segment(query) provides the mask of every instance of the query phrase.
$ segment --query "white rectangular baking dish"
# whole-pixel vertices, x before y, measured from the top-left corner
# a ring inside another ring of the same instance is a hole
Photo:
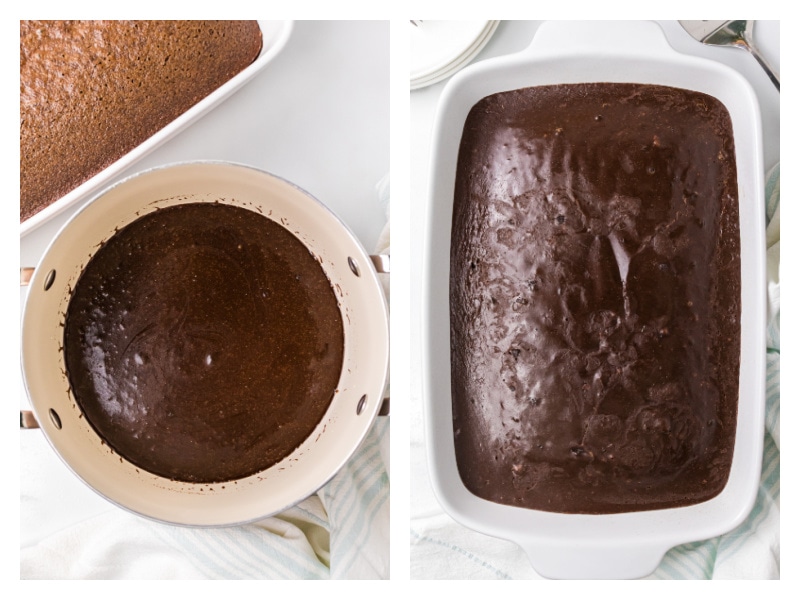
[[[539,29],[530,46],[520,53],[476,63],[453,77],[443,91],[434,123],[424,259],[423,302],[423,389],[428,459],[434,492],[444,508],[459,523],[485,534],[513,541],[525,550],[537,572],[548,578],[622,579],[644,577],[655,569],[666,551],[679,544],[715,537],[734,528],[746,518],[754,503],[760,475],[763,438],[765,351],[765,265],[763,169],[760,113],[754,91],[742,76],[722,64],[674,52],[656,22],[545,22]],[[450,377],[449,278],[451,222],[457,156],[464,122],[471,107],[480,99],[493,93],[539,85],[580,82],[631,82],[659,84],[703,92],[719,98],[729,110],[733,125],[739,183],[742,297],[740,393],[735,448],[729,481],[723,491],[711,500],[688,507],[607,515],[576,515],[552,513],[502,505],[478,498],[464,487],[456,467],[453,435]]]
[[[65,210],[87,199],[109,184],[112,179],[205,114],[241,87],[267,66],[282,50],[289,38],[293,27],[293,21],[267,21],[259,20],[259,25],[262,35],[262,48],[260,54],[253,63],[138,146],[97,174],[38,213],[20,224],[20,235],[24,235],[51,219]]]

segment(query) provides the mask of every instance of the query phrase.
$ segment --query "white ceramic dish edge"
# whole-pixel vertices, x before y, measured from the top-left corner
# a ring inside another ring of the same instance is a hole
[[[85,200],[106,186],[118,175],[207,113],[232,94],[265,68],[284,49],[293,29],[293,21],[259,21],[263,43],[261,52],[253,63],[152,136],[100,172],[41,211],[20,224],[20,236],[24,235],[40,226],[59,214]]]
[[[764,415],[765,266],[764,251],[763,180],[760,113],[754,91],[738,73],[719,63],[680,54],[670,47],[658,25],[650,22],[596,23],[574,22],[544,22],[528,49],[516,54],[474,64],[455,75],[444,89],[434,122],[424,262],[422,328],[422,371],[427,450],[433,490],[446,511],[461,524],[483,533],[516,542],[527,552],[536,571],[549,578],[637,578],[652,573],[669,547],[722,534],[743,522],[754,504],[760,474]],[[739,414],[731,475],[723,492],[712,500],[685,508],[606,515],[564,515],[504,506],[483,500],[468,492],[458,476],[453,445],[449,344],[449,244],[456,155],[464,121],[473,103],[492,93],[537,84],[607,81],[654,83],[698,90],[718,97],[728,107],[733,121],[739,182],[742,250],[742,342]]]

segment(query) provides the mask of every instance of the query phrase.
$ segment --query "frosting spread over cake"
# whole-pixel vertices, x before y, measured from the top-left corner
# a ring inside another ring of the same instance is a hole
[[[687,505],[709,499],[722,491],[730,470],[736,424],[740,333],[740,261],[737,183],[732,129],[728,112],[718,100],[700,93],[654,85],[599,83],[534,87],[494,94],[477,103],[466,120],[458,159],[452,231],[450,297],[453,424],[458,469],[465,486],[480,497],[505,504],[566,513],[611,513]]]
[[[245,477],[266,469],[287,456],[307,438],[322,419],[334,395],[342,368],[344,337],[339,303],[320,264],[297,238],[280,225],[248,209],[216,203],[189,203],[156,210],[134,221],[111,237],[92,257],[77,282],[67,310],[64,337],[65,362],[72,391],[85,418],[112,449],[142,469],[167,478],[191,482],[221,482]]]

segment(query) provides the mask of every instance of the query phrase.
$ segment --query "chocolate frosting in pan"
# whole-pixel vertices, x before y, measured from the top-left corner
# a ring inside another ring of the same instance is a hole
[[[545,86],[499,93],[480,100],[467,117],[458,159],[452,232],[450,296],[453,423],[458,470],[467,488],[480,497],[505,504],[566,513],[609,513],[681,506],[706,500],[720,493],[729,475],[736,426],[740,333],[740,262],[737,183],[732,129],[728,112],[718,100],[701,93],[652,85],[601,83]]]
[[[343,363],[343,325],[336,297],[320,264],[294,235],[272,220],[246,209],[217,203],[190,203],[160,209],[136,220],[109,239],[90,260],[77,283],[67,310],[64,337],[65,359],[72,390],[85,417],[107,444],[133,464],[157,475],[187,482],[222,482],[249,476],[277,463],[301,444],[323,418],[336,388]]]

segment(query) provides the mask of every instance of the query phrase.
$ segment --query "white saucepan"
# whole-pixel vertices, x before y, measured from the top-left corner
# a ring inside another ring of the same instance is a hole
[[[32,276],[22,322],[21,358],[24,381],[36,421],[56,452],[79,478],[111,502],[145,517],[169,523],[196,526],[218,526],[244,523],[277,513],[311,495],[331,479],[357,449],[380,411],[388,369],[388,322],[386,301],[372,260],[349,229],[323,204],[290,182],[254,168],[228,163],[203,162],[173,165],[143,172],[119,183],[98,195],[64,225],[44,254]],[[169,480],[136,468],[104,444],[82,415],[69,388],[62,351],[64,318],[72,289],[90,257],[114,232],[142,215],[160,208],[186,202],[223,202],[251,210],[262,218],[270,218],[294,234],[318,259],[339,299],[344,325],[344,361],[338,389],[325,416],[308,439],[282,462],[252,476],[223,484],[194,484]]]

